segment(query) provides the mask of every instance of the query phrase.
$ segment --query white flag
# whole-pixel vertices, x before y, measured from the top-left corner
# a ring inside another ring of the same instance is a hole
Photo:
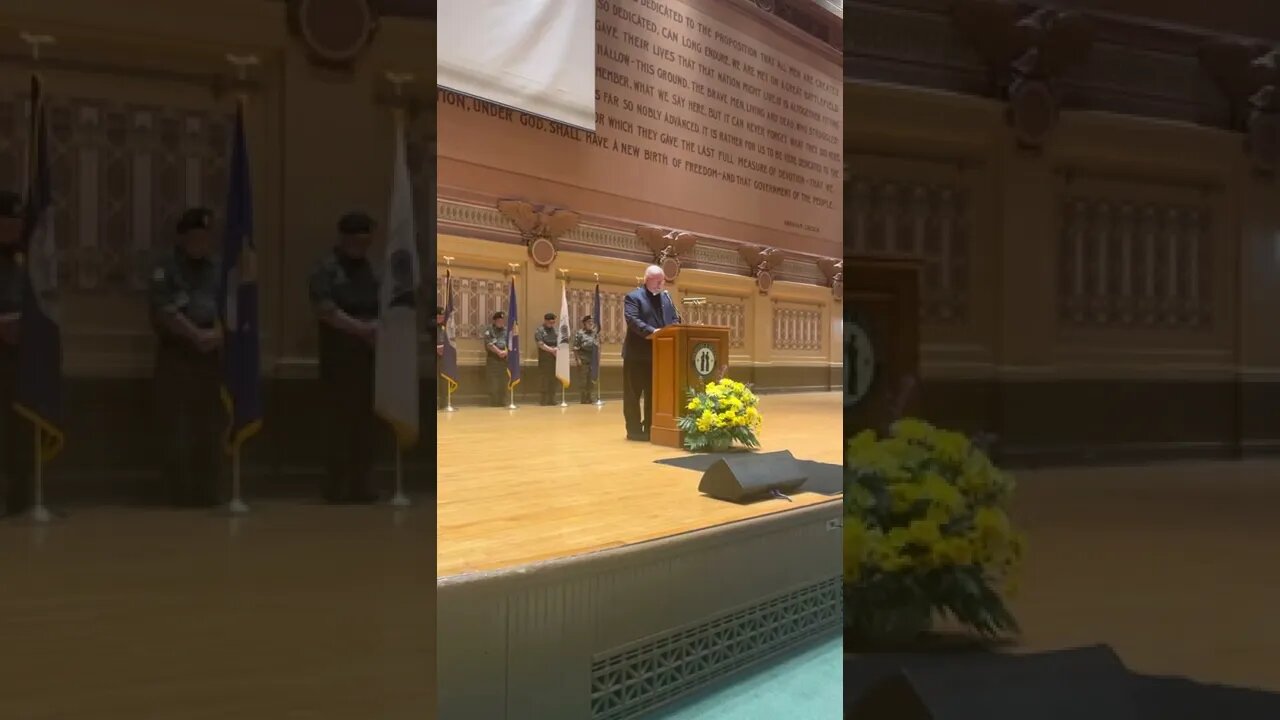
[[[570,334],[569,313],[566,288],[562,285],[562,301],[559,316],[559,341],[556,359],[556,376],[566,389],[571,383],[570,374]]]
[[[392,426],[401,448],[416,444],[419,434],[419,394],[417,293],[421,282],[405,139],[402,125],[398,124],[393,171],[393,186],[389,205],[385,273],[380,290],[380,315],[376,346],[374,408],[376,413]]]

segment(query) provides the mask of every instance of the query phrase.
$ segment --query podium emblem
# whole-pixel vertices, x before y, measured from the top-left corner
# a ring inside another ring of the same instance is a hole
[[[714,373],[717,366],[717,360],[715,349],[711,343],[700,343],[694,347],[692,355],[692,361],[693,369],[700,378],[704,380],[709,377]]]
[[[874,380],[875,368],[874,348],[868,334],[858,322],[847,318],[844,327],[845,360],[844,365],[845,407],[854,407],[863,400],[869,391]]]

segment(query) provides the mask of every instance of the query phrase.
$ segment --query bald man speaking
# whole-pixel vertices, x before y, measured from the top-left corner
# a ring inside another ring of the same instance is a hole
[[[652,352],[651,337],[658,328],[681,322],[672,298],[665,292],[665,273],[659,266],[649,266],[645,273],[644,285],[627,294],[624,300],[624,315],[627,326],[627,334],[623,344],[623,409],[628,440],[649,441],[653,410],[652,389]],[[641,398],[643,398],[643,417],[641,413]]]

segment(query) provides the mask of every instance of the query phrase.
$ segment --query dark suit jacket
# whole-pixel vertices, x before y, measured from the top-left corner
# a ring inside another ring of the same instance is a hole
[[[627,334],[624,340],[622,353],[625,360],[649,361],[652,357],[651,341],[646,338],[659,328],[680,322],[680,317],[672,300],[665,292],[661,295],[662,317],[658,317],[650,300],[648,291],[644,287],[640,287],[627,294],[624,299],[624,315],[627,326]]]

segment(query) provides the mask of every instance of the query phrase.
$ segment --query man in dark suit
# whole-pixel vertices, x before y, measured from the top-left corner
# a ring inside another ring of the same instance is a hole
[[[628,440],[649,441],[653,409],[652,390],[652,352],[651,337],[658,328],[681,322],[672,298],[664,291],[665,273],[659,266],[649,266],[645,273],[644,286],[626,294],[624,301],[624,315],[628,330],[623,345],[623,409]],[[642,396],[644,407],[643,417],[640,408]]]

